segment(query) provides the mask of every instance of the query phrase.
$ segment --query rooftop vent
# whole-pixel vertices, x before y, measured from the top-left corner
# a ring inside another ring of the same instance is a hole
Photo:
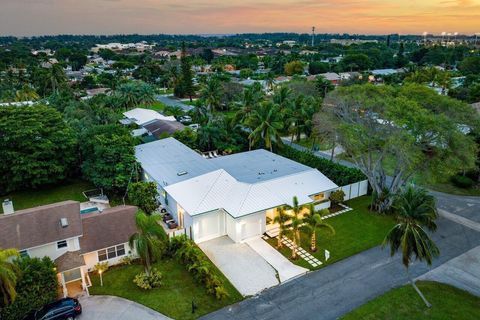
[[[3,212],[5,215],[14,213],[14,211],[13,202],[9,199],[5,199],[2,203]]]
[[[189,172],[185,171],[181,171],[177,173],[177,176],[182,176],[187,174]]]
[[[60,220],[60,224],[62,228],[64,228],[68,227],[69,223],[68,225],[68,221],[67,218],[61,218]]]

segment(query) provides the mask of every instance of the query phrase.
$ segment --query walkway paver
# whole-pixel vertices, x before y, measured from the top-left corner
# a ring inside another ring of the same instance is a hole
[[[294,246],[295,248],[296,246],[298,255],[313,267],[317,267],[323,264],[322,262],[302,248],[303,247],[297,246],[295,245],[292,240],[288,239],[287,237],[283,237],[282,239],[282,243],[288,247],[289,249],[293,250]]]
[[[236,243],[227,236],[223,236],[215,239],[200,243],[200,247],[210,259],[222,272],[238,290],[244,296],[257,294],[263,290],[279,284],[275,270],[264,258],[245,243]]]
[[[480,297],[480,246],[475,248],[455,258],[419,277],[418,279],[436,281],[446,283],[470,292]]]
[[[170,320],[170,318],[142,305],[132,301],[118,297],[112,296],[92,296],[79,298],[82,306],[82,314],[75,319],[81,320],[103,320],[107,319],[124,320],[135,320],[139,319],[146,320]]]
[[[278,273],[281,282],[287,281],[302,275],[308,272],[310,270],[296,265],[291,262],[286,258],[279,252],[265,241],[259,237],[258,238],[254,238],[247,241],[246,242],[250,247],[264,258]]]

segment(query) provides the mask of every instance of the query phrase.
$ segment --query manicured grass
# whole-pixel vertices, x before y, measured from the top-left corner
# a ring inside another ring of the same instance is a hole
[[[354,320],[361,319],[370,320],[385,319],[392,320],[415,319],[448,320],[446,319],[464,320],[479,319],[480,311],[480,298],[460,289],[442,283],[434,282],[421,281],[416,284],[431,304],[432,308],[427,308],[419,296],[410,284],[406,286],[394,289],[362,306],[346,315],[341,319],[346,320]]]
[[[317,150],[328,150],[332,148],[332,143],[327,141],[320,141],[317,139],[314,140],[313,138],[303,138],[298,141],[295,141],[293,142],[311,150],[314,142],[315,142],[315,144],[319,149]]]
[[[88,200],[83,196],[82,191],[96,188],[91,183],[81,180],[73,180],[71,181],[64,182],[58,185],[49,186],[45,186],[35,190],[29,190],[14,192],[10,194],[0,197],[2,201],[7,198],[13,200],[14,209],[19,210],[53,203],[68,200],[73,200],[82,202]],[[3,213],[3,211],[0,207],[0,212]]]
[[[310,250],[310,239],[305,233],[301,232],[301,246],[317,258],[324,263],[320,267],[314,268],[304,260],[300,258],[293,262],[299,265],[311,269],[317,269],[326,266],[353,255],[381,244],[388,231],[392,228],[395,222],[392,217],[372,212],[368,209],[371,199],[369,196],[364,196],[346,202],[345,204],[355,209],[341,215],[324,220],[335,228],[335,235],[331,234],[330,231],[325,229],[317,230],[316,234],[317,240],[317,251],[312,253]],[[284,246],[280,252],[290,259],[292,251]],[[325,249],[330,252],[330,259],[325,262]],[[278,239],[269,239],[268,242],[275,247]]]
[[[212,266],[224,283],[229,297],[223,300],[218,300],[206,291],[204,287],[193,279],[192,275],[188,272],[184,266],[174,259],[166,259],[155,263],[154,267],[158,269],[163,275],[163,286],[159,288],[146,291],[139,288],[133,283],[134,276],[143,271],[143,266],[136,264],[111,268],[103,276],[104,287],[100,287],[98,274],[94,273],[90,274],[92,285],[89,289],[91,294],[98,295],[110,295],[122,297],[142,304],[165,315],[174,319],[194,319],[208,313],[241,300],[242,296],[238,292],[215,266]],[[192,314],[192,301],[194,301],[198,308],[194,314]]]
[[[140,108],[144,108],[154,110],[160,112],[162,112],[164,110],[166,106],[162,103],[158,101],[155,102],[147,105],[140,106],[142,107]]]

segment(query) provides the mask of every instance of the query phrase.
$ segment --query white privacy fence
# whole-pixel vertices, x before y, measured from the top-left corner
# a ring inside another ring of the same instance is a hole
[[[344,201],[348,200],[365,195],[367,194],[368,190],[368,180],[365,180],[358,182],[337,188],[340,190],[341,188],[345,194],[345,196]]]

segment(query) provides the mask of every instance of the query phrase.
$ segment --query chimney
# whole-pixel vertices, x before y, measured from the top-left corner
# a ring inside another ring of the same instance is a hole
[[[60,224],[62,228],[64,228],[68,227],[69,223],[68,225],[68,221],[67,218],[61,218],[60,220]]]
[[[2,204],[3,212],[5,215],[9,214],[13,214],[14,212],[13,202],[9,199],[4,199],[3,203]]]

